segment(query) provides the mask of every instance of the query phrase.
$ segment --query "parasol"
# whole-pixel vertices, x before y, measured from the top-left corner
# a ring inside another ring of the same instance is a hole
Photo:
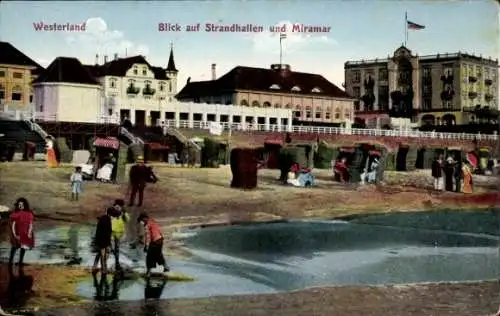
[[[473,152],[469,152],[467,155],[467,161],[475,168],[477,168],[478,162],[478,160],[476,156]]]

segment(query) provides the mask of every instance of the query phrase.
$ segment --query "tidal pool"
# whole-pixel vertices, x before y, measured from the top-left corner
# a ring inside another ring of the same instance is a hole
[[[189,259],[167,258],[172,270],[196,278],[195,282],[168,282],[164,284],[147,284],[143,280],[127,281],[108,285],[109,291],[115,293],[107,298],[128,300],[143,299],[152,295],[163,298],[189,298],[222,295],[266,293],[294,290],[312,286],[331,285],[359,285],[392,284],[447,281],[473,281],[497,278],[500,272],[499,253],[498,212],[491,211],[451,212],[428,212],[376,215],[332,221],[294,221],[282,223],[225,226],[182,231],[177,237],[184,240],[186,248],[193,256]],[[68,248],[71,244],[83,259],[82,265],[91,266],[92,256],[89,250],[92,227],[73,227],[73,229],[61,228],[41,232],[37,234],[38,247],[26,255],[26,262],[65,263],[64,256],[72,253]],[[142,270],[144,265],[144,256],[141,252],[123,247],[122,261],[129,269]],[[93,298],[97,292],[93,282],[90,278],[78,286],[78,294],[88,298]]]

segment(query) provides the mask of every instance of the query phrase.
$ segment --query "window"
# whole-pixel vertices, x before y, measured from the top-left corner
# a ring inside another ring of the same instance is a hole
[[[309,118],[307,119],[311,118],[311,111],[306,111],[306,118]]]
[[[116,79],[112,78],[111,80],[110,78],[110,87],[112,88],[116,88]]]
[[[423,101],[423,109],[426,110],[431,110],[432,106],[432,99],[430,98],[424,98]]]
[[[293,106],[289,103],[287,104],[286,104],[285,108],[287,109],[291,109],[292,107]]]
[[[6,99],[5,98],[5,90],[4,86],[0,85],[0,100]]]
[[[164,82],[160,82],[159,85],[159,89],[160,91],[164,91],[165,89],[165,83]]]
[[[482,76],[482,67],[480,66],[476,66],[476,76],[479,78],[483,77]]]
[[[12,97],[12,101],[22,101],[22,88],[19,86],[14,86],[13,88]]]
[[[361,96],[361,94],[360,87],[353,87],[353,96],[356,98],[360,98]]]
[[[318,88],[316,87],[312,89],[311,92],[315,93],[319,93],[322,91]]]
[[[18,79],[22,79],[23,77],[23,73],[19,72],[14,72],[13,74],[13,78]]]
[[[249,106],[248,101],[244,99],[240,102],[241,107],[242,106]]]
[[[379,69],[379,81],[387,81],[388,79],[388,69]]]
[[[29,98],[29,102],[32,103],[33,101],[33,94],[30,94]]]
[[[325,114],[325,118],[326,120],[330,120],[331,118],[331,113],[330,112],[326,112]]]
[[[322,112],[316,112],[315,115],[316,120],[317,119],[321,119],[322,117]]]
[[[353,77],[352,82],[355,83],[360,83],[361,81],[361,72],[359,71],[354,71],[353,73]]]
[[[252,107],[260,107],[260,103],[257,101],[253,101],[252,103]]]
[[[277,108],[281,108],[281,104],[277,103],[275,103],[274,107]]]
[[[270,107],[271,107],[271,103],[269,102],[265,102],[264,101],[263,106],[267,108]]]
[[[133,68],[133,73],[134,75],[138,75],[138,70],[136,66]]]
[[[0,77],[5,77],[6,74],[4,70],[0,71]]]
[[[296,86],[292,87],[291,91],[294,92],[300,92],[301,91],[300,87]]]
[[[269,89],[272,89],[276,90],[280,89],[280,86],[276,84],[274,84],[270,86]]]
[[[427,67],[425,68],[423,68],[423,78],[430,78],[431,76],[431,68]]]
[[[172,83],[173,82],[169,81],[169,92],[172,92],[173,88]]]
[[[336,109],[335,114],[335,119],[340,119],[340,116],[341,114],[339,109]]]
[[[142,73],[145,77],[147,74],[147,69],[145,68],[143,68]]]
[[[300,118],[301,116],[301,112],[299,111],[294,111],[294,117],[296,118]]]

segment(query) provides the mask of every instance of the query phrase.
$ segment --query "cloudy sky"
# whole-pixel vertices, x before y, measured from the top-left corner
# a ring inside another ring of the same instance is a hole
[[[139,54],[145,55],[152,65],[166,67],[170,46],[173,42],[177,67],[179,71],[179,90],[189,76],[193,80],[210,80],[210,65],[216,62],[218,77],[238,65],[266,67],[279,62],[279,34],[268,32],[269,26],[295,23],[332,27],[329,33],[311,34],[289,33],[283,44],[283,62],[291,65],[293,70],[322,74],[337,85],[341,85],[344,79],[343,66],[346,60],[385,58],[404,42],[404,13],[408,11],[408,19],[426,26],[424,30],[410,31],[408,45],[412,51],[421,55],[461,51],[499,58],[499,18],[498,5],[494,0],[472,1],[333,1],[244,1],[233,1],[97,2],[72,1],[60,2],[0,2],[0,40],[9,42],[46,67],[57,56],[73,56],[85,63],[94,63],[95,54],[113,56],[116,52],[120,56]],[[208,33],[202,30],[198,32],[158,32],[158,23],[178,23],[183,26],[209,23],[228,24],[232,23],[262,25],[265,33]],[[34,23],[64,23],[79,24],[86,22],[86,32],[65,32],[35,31]]]

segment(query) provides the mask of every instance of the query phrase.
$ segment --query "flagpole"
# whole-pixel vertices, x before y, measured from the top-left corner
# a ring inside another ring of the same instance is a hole
[[[282,35],[281,33],[279,37],[280,37],[280,68],[282,64],[282,38],[283,40]]]
[[[407,46],[408,36],[408,26],[407,11],[405,11],[405,37],[404,44],[405,48]]]

